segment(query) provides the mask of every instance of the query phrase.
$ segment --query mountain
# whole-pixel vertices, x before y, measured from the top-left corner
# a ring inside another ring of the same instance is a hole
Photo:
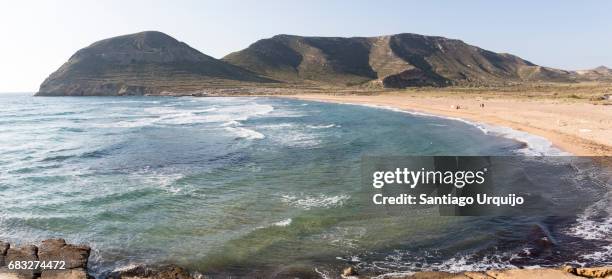
[[[165,91],[180,92],[189,92],[230,85],[240,85],[246,83],[266,83],[274,81],[259,76],[249,71],[206,55],[175,39],[163,33],[155,31],[148,31],[115,37],[96,42],[78,51],[65,63],[42,83],[39,91],[36,95],[52,96],[59,95],[130,95],[159,94]]]
[[[211,91],[228,92],[235,89],[248,90],[258,86],[269,87],[284,84],[314,86],[349,86],[399,88],[418,86],[485,85],[501,85],[522,82],[537,82],[541,81],[566,82],[584,78],[576,72],[571,72],[539,66],[513,55],[492,52],[465,43],[459,40],[413,34],[402,34],[374,37],[307,37],[288,35],[280,35],[257,41],[244,50],[232,53],[220,60],[206,55],[163,33],[155,31],[147,31],[102,40],[78,51],[65,63],[42,83],[38,95],[50,96],[69,95],[75,96],[90,95],[128,95],[191,94]],[[598,75],[604,70],[582,74],[586,76]]]
[[[288,35],[280,35],[258,41],[243,50],[229,54],[221,60],[273,79],[288,82],[307,82],[340,85],[372,84],[395,88],[414,86],[483,85],[504,84],[513,82],[536,81],[572,81],[571,72],[539,66],[513,55],[497,53],[479,48],[454,39],[406,33],[388,36],[372,37],[307,37]]]
[[[612,81],[612,69],[608,68],[604,66],[600,66],[598,67],[593,69],[587,70],[581,70],[575,71],[576,74],[579,78],[591,81]]]

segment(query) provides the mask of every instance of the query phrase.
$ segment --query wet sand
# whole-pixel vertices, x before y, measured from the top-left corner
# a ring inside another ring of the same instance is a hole
[[[555,147],[575,155],[588,156],[607,156],[612,155],[612,106],[592,104],[587,102],[570,102],[561,100],[513,98],[511,97],[495,98],[467,96],[456,96],[449,94],[430,96],[420,96],[398,93],[387,93],[378,95],[350,95],[306,94],[294,95],[288,97],[306,100],[386,106],[406,110],[458,118],[493,125],[503,126],[543,137],[552,142]]]

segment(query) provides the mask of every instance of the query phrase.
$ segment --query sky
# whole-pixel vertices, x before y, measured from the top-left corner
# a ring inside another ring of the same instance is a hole
[[[512,53],[539,65],[572,70],[592,68],[602,65],[612,66],[612,1],[544,1],[504,1],[423,1],[401,1],[383,0],[361,1],[305,0],[301,1],[279,0],[162,1],[126,0],[121,1],[65,0],[32,1],[28,0],[0,1],[0,92],[35,92],[43,80],[60,66],[77,50],[105,38],[147,30],[162,31],[213,57],[220,58],[229,53],[243,49],[257,40],[280,34],[315,36],[372,36],[402,33],[414,33],[455,38],[492,51]]]

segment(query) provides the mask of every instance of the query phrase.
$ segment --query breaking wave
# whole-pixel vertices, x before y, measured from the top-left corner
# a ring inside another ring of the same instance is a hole
[[[342,195],[328,196],[323,194],[317,195],[283,195],[281,199],[286,204],[290,206],[300,208],[305,210],[309,210],[315,208],[329,208],[342,206],[350,197],[349,195]]]

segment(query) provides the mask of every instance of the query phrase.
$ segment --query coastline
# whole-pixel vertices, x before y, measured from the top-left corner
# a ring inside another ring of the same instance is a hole
[[[309,101],[316,101],[371,106],[397,109],[407,112],[414,112],[475,123],[510,129],[541,137],[551,142],[553,147],[574,155],[585,156],[612,156],[612,130],[608,129],[612,116],[612,109],[585,103],[564,103],[547,100],[524,100],[508,98],[498,99],[468,98],[457,96],[419,96],[391,93],[382,95],[342,95],[320,94],[287,95],[278,97],[290,98]],[[484,103],[485,107],[481,109],[480,105]]]
[[[505,270],[475,271],[468,271],[460,273],[437,272],[419,272],[412,274],[397,275],[402,277],[396,277],[392,275],[386,276],[382,275],[374,278],[528,278],[535,273],[550,277],[541,277],[539,278],[576,278],[575,276],[567,277],[565,275],[570,276],[568,272],[561,272],[561,266],[556,266],[552,267],[531,269],[509,269]],[[145,274],[157,274],[163,272],[170,274],[176,274],[180,269],[181,276],[190,276],[185,278],[201,278],[199,277],[192,277],[185,270],[179,267],[172,267],[168,270],[158,266],[135,266],[133,269],[117,270],[111,271],[116,274],[125,272],[129,278],[166,278],[156,275],[151,275],[157,277],[151,277]],[[339,100],[335,103],[342,103],[347,104],[372,106],[387,109],[401,109],[387,104],[378,104],[358,103],[344,102]],[[437,117],[443,117],[460,121],[471,122],[454,116],[436,116]],[[350,276],[342,278],[368,278],[370,277]],[[434,113],[427,112],[423,112],[424,115],[434,115]],[[401,108],[405,112],[410,112],[413,110]],[[82,275],[81,269],[78,271],[71,271],[72,273],[77,272]],[[4,278],[0,272],[0,278]],[[286,278],[284,277],[276,277],[279,278]],[[333,278],[340,278],[338,277],[330,277]]]
[[[63,239],[47,239],[36,245],[13,246],[6,242],[0,241],[0,279],[44,278],[51,279],[86,279],[95,278],[90,272],[88,265],[91,250],[90,246],[70,244]],[[455,273],[440,271],[426,271],[411,273],[393,273],[372,277],[360,275],[357,269],[350,267],[339,270],[337,275],[326,275],[321,277],[326,278],[363,279],[367,278],[382,279],[441,279],[445,278],[464,279],[484,278],[501,279],[546,278],[612,278],[612,267],[608,266],[598,267],[576,267],[565,265],[566,266],[528,269],[493,269],[485,271],[468,271]],[[116,279],[186,279],[207,278],[209,277],[196,271],[189,271],[181,267],[173,265],[150,266],[144,265],[132,265],[110,271],[105,275],[97,278]],[[46,262],[61,263],[61,267],[42,266],[34,268],[28,267],[15,267],[15,262]],[[288,278],[302,278],[301,275],[305,275],[309,278],[313,278],[314,274],[304,274],[297,271],[297,273],[275,274],[273,278],[283,279]]]

